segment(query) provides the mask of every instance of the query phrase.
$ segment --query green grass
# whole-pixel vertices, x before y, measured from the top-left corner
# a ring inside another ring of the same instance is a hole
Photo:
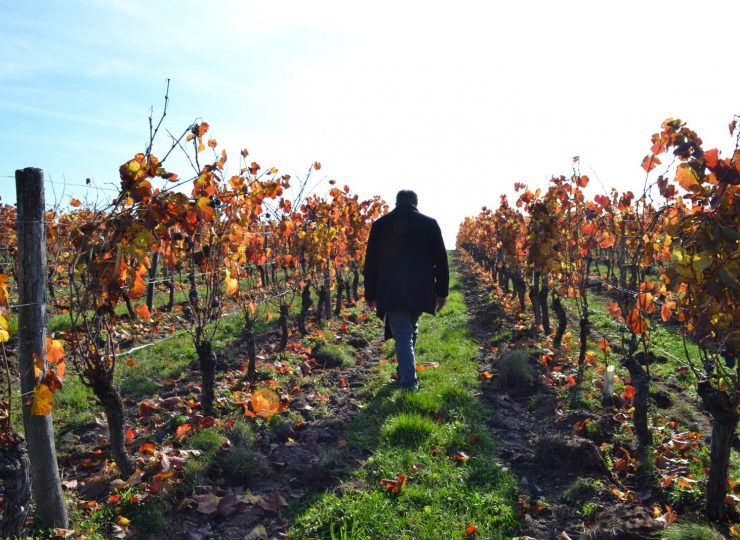
[[[420,446],[429,441],[433,435],[437,433],[438,427],[432,419],[415,413],[401,413],[387,419],[381,429],[381,437],[388,445],[411,448]]]
[[[205,428],[192,435],[188,441],[188,446],[195,449],[199,450],[204,453],[214,453],[219,450],[224,440],[224,437],[220,431],[214,428]]]
[[[388,538],[401,539],[437,539],[460,538],[468,523],[477,526],[479,538],[511,538],[518,529],[515,505],[515,481],[497,466],[493,453],[494,443],[484,426],[490,411],[474,395],[478,387],[477,345],[472,339],[459,282],[453,272],[451,291],[447,306],[437,317],[421,317],[416,362],[439,361],[440,367],[419,372],[420,392],[407,392],[388,382],[396,364],[389,362],[379,367],[379,376],[367,382],[370,401],[350,425],[346,438],[351,446],[372,453],[362,466],[348,475],[343,492],[332,490],[295,504],[285,512],[287,518],[296,522],[290,532],[291,538],[364,539]],[[381,480],[397,478],[399,472],[408,475],[407,485],[395,495],[381,484]],[[394,357],[391,341],[381,348],[381,357]],[[452,457],[458,452],[464,452],[471,457],[466,461],[457,461]]]
[[[669,380],[673,379],[684,384],[689,381],[693,382],[693,377],[689,371],[688,380],[679,381],[676,373],[678,369],[686,364],[686,356],[682,340],[676,327],[652,319],[649,330],[650,342],[650,349],[655,355],[665,357],[667,362],[650,366],[654,373]],[[609,313],[606,304],[610,299],[593,291],[589,296],[589,316],[594,329],[600,333],[607,336],[610,342],[620,346],[622,337],[620,326]],[[686,345],[690,356],[696,363],[699,358],[699,348],[688,339]],[[629,339],[629,333],[624,333],[625,340]]]
[[[725,537],[716,530],[708,525],[704,525],[695,523],[674,523],[654,537],[669,540],[721,540]]]
[[[326,343],[322,343],[315,348],[314,355],[319,364],[328,368],[339,367],[345,369],[352,366],[356,363],[355,359],[351,351],[345,346]]]

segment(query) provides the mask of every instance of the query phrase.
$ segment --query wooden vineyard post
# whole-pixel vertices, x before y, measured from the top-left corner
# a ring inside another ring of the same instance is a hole
[[[19,299],[18,326],[18,358],[21,384],[23,417],[31,467],[32,493],[37,507],[36,516],[43,527],[68,528],[68,520],[58,468],[51,414],[45,416],[31,415],[31,403],[37,380],[34,370],[34,356],[45,358],[46,322],[46,290],[47,280],[46,235],[44,223],[45,202],[42,170],[37,168],[27,168],[16,171],[18,267],[17,271]]]

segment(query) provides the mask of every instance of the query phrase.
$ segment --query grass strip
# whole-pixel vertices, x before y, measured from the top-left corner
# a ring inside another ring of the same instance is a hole
[[[371,455],[354,470],[339,489],[319,494],[288,509],[287,515],[294,523],[290,538],[365,539],[389,538],[400,539],[438,539],[461,538],[471,525],[477,528],[474,538],[511,538],[517,531],[515,480],[497,465],[493,452],[495,444],[484,424],[490,413],[488,406],[475,398],[479,384],[476,357],[478,349],[469,328],[469,320],[453,260],[451,291],[447,306],[435,317],[421,316],[416,363],[438,362],[440,367],[430,367],[419,372],[421,391],[409,393],[389,381],[396,365],[389,361],[379,366],[379,376],[367,382],[371,400],[350,425],[347,438],[350,445]],[[396,494],[383,480],[398,480],[400,472],[409,478]],[[380,351],[388,358],[394,356],[391,340]]]

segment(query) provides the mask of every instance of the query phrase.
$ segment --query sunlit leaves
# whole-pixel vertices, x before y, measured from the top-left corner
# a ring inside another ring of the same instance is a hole
[[[599,236],[599,248],[606,249],[612,247],[614,244],[614,235],[608,231],[602,230]]]
[[[226,294],[232,296],[237,293],[239,288],[239,284],[238,280],[229,276],[225,278]]]
[[[654,169],[657,165],[661,164],[660,159],[655,155],[648,155],[644,157],[641,165],[643,169],[647,172],[649,172]]]
[[[676,181],[684,190],[691,191],[695,187],[699,186],[698,179],[696,173],[689,164],[680,164],[676,171]]]
[[[214,214],[214,209],[211,205],[211,200],[207,197],[203,196],[198,199],[196,205],[199,210],[202,216],[205,221],[210,221]]]
[[[613,318],[617,319],[621,317],[622,315],[621,309],[616,302],[612,301],[608,301],[607,304],[607,309],[609,313]]]
[[[9,276],[5,274],[0,273],[0,306],[7,307],[9,303],[8,298],[8,291],[7,287]]]
[[[5,343],[9,340],[10,336],[10,325],[8,319],[2,314],[0,314],[0,343]]]
[[[661,317],[663,321],[669,321],[674,311],[676,308],[676,301],[666,299],[661,308]]]
[[[134,273],[133,278],[133,282],[129,290],[128,294],[131,299],[138,299],[143,295],[146,290],[146,283],[138,273]]]
[[[625,319],[625,322],[632,332],[638,335],[642,334],[647,331],[648,327],[648,322],[646,318],[641,314],[639,308],[633,308],[633,310],[629,313]]]
[[[46,360],[51,364],[56,365],[63,359],[64,355],[64,345],[62,341],[48,338],[46,340]]]
[[[151,318],[151,314],[147,305],[145,304],[141,304],[143,305],[138,306],[135,312],[139,315],[138,316],[145,320],[150,320]]]
[[[53,392],[47,385],[42,383],[37,385],[34,389],[34,395],[31,407],[31,414],[38,416],[44,416],[50,414],[53,408]]]

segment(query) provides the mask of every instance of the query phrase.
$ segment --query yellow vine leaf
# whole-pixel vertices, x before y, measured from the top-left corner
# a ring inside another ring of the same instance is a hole
[[[238,290],[238,280],[234,278],[229,277],[225,279],[226,287],[226,295],[233,296]]]
[[[0,314],[0,343],[4,343],[8,341],[10,336],[10,327],[9,322],[4,315]]]
[[[63,359],[64,355],[64,343],[60,340],[55,340],[47,337],[46,342],[46,359],[50,364],[55,365],[59,363]]]
[[[692,168],[687,164],[682,164],[677,168],[676,175],[676,180],[686,191],[691,191],[692,187],[699,184],[696,174]]]
[[[32,414],[38,416],[45,416],[51,413],[53,408],[52,401],[53,403],[53,393],[47,384],[38,384],[34,390],[34,396],[31,409]]]

